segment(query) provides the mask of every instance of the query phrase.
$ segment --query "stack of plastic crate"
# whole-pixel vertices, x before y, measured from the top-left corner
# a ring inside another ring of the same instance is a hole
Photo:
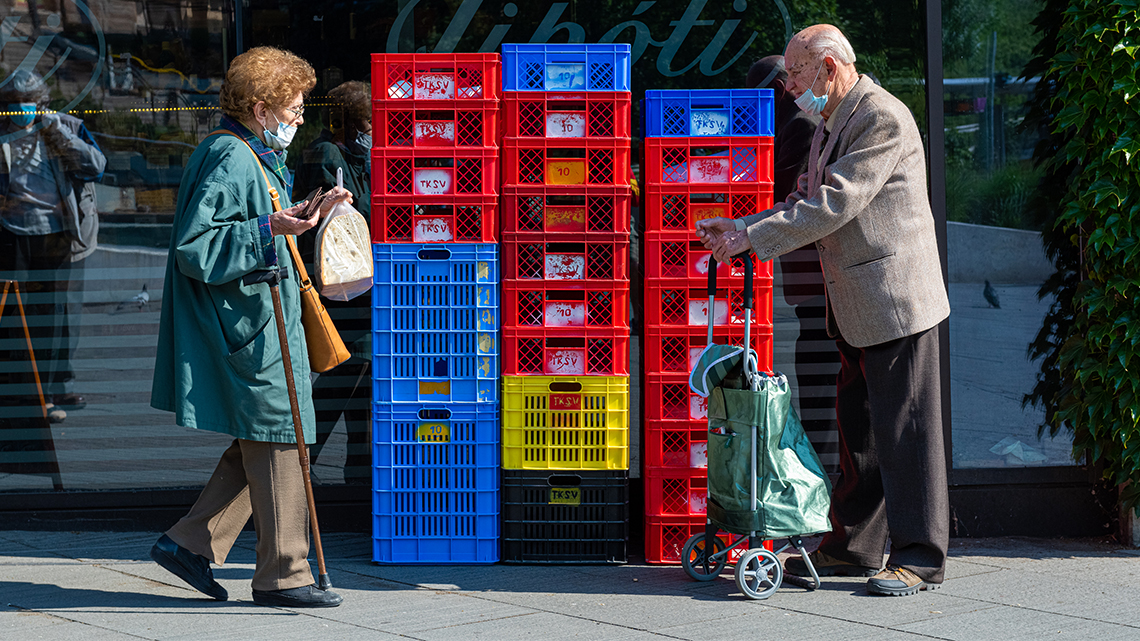
[[[499,172],[499,96],[501,65],[498,54],[377,54],[372,56],[373,115],[372,232],[375,269],[373,296],[373,561],[383,563],[491,563],[498,560],[500,488],[499,475],[499,260],[496,242]]]
[[[645,496],[646,560],[652,563],[678,563],[685,540],[704,529],[707,494],[707,411],[705,399],[692,393],[688,384],[689,373],[707,342],[708,319],[712,313],[715,343],[743,343],[743,260],[718,266],[715,304],[709,310],[708,279],[710,254],[694,236],[696,220],[719,217],[740,218],[772,206],[773,95],[770,90],[741,90],[647,91],[643,107],[643,161],[645,235],[641,245],[641,263],[646,275],[644,335],[641,342],[643,406],[642,461]],[[762,370],[772,369],[772,264],[759,262],[754,257],[755,283],[752,340]]]
[[[629,45],[519,45],[503,45],[503,198],[501,243],[503,260],[503,561],[526,563],[574,563],[625,562],[627,556],[629,435],[629,299],[631,106]]]

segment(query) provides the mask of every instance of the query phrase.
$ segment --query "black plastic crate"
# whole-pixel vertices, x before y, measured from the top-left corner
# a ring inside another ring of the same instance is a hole
[[[629,486],[627,470],[591,471],[503,470],[501,489],[503,499],[501,540],[502,548],[501,561],[508,563],[547,564],[610,564],[625,563],[627,559]]]

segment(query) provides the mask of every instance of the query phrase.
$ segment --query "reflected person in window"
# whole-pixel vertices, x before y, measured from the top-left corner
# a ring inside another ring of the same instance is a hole
[[[219,95],[223,115],[219,129],[201,142],[190,157],[183,174],[174,218],[165,280],[151,402],[155,408],[175,412],[177,425],[225,433],[235,437],[190,512],[161,537],[151,551],[152,559],[200,591],[222,601],[229,595],[213,578],[209,562],[223,563],[239,533],[252,516],[257,534],[256,565],[252,580],[254,602],[263,606],[330,607],[341,603],[340,595],[316,587],[307,558],[309,550],[308,508],[298,458],[282,355],[269,288],[263,281],[245,285],[243,277],[277,267],[287,275],[279,290],[306,444],[314,443],[315,427],[306,344],[302,324],[298,274],[283,236],[301,234],[315,227],[337,202],[352,199],[346,189],[335,190],[316,216],[300,219],[305,203],[290,206],[292,176],[285,164],[285,149],[304,120],[304,96],[316,84],[312,66],[293,54],[270,47],[258,47],[233,58]],[[269,186],[278,194],[284,209],[275,213]]]
[[[314,467],[332,431],[343,415],[347,434],[347,449],[343,472],[345,483],[368,483],[371,478],[371,452],[367,434],[371,415],[371,334],[371,296],[363,295],[346,302],[323,299],[345,344],[353,355],[348,361],[318,377],[312,386],[317,425],[316,442],[311,450]],[[370,84],[358,81],[348,81],[331,90],[326,98],[328,127],[302,153],[294,185],[294,198],[298,201],[319,187],[328,190],[336,185],[337,168],[342,170],[344,187],[353,195],[355,208],[370,222],[370,180],[372,137],[372,109]],[[298,239],[302,257],[314,274],[314,234],[306,234]],[[322,464],[329,465],[327,453]]]
[[[70,309],[68,294],[73,278],[81,278],[81,262],[95,250],[98,223],[94,182],[101,179],[107,160],[80,118],[48,110],[49,93],[43,79],[34,72],[19,69],[6,78],[0,92],[0,110],[6,114],[0,121],[0,279],[18,281],[24,296],[25,309],[49,419],[54,423],[66,420],[66,409],[81,409],[87,403],[73,390],[74,374],[71,362],[72,316],[79,311]],[[22,373],[2,375],[35,390],[26,349],[15,349],[10,356],[10,362],[28,362]],[[13,341],[22,336],[4,334]],[[39,405],[37,398],[26,402]]]
[[[819,250],[825,282],[828,334],[835,338],[841,357],[837,396],[841,476],[835,488],[831,510],[832,529],[811,557],[821,574],[869,576],[868,593],[901,596],[939,587],[943,580],[949,533],[949,508],[941,402],[938,324],[949,316],[949,306],[927,191],[925,156],[918,128],[906,105],[855,70],[855,54],[845,36],[832,25],[814,25],[796,34],[785,48],[790,90],[802,110],[823,117],[813,137],[807,170],[798,180],[796,191],[770,209],[736,221],[720,218],[698,222],[697,235],[720,261],[750,250],[766,261],[814,241]],[[791,574],[806,574],[804,562],[797,557],[784,565]],[[889,537],[891,548],[884,571],[882,553]]]

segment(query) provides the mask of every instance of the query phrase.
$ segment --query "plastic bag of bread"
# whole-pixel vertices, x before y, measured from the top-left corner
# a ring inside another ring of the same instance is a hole
[[[371,239],[367,221],[354,207],[343,201],[336,204],[319,226],[315,240],[314,283],[319,293],[332,300],[347,301],[368,291],[373,283],[373,264],[371,252]],[[343,183],[342,170],[338,168],[337,173],[338,187]]]

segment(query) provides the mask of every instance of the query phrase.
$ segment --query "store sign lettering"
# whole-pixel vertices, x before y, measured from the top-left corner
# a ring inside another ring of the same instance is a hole
[[[576,43],[594,42],[607,43],[614,42],[632,32],[632,61],[635,65],[652,46],[659,49],[655,67],[661,75],[669,77],[680,76],[695,68],[703,75],[716,76],[727,70],[751,48],[758,35],[755,31],[748,35],[747,41],[720,66],[715,65],[742,21],[737,18],[720,21],[698,19],[710,0],[690,0],[678,17],[673,4],[654,1],[640,1],[632,10],[630,19],[615,25],[604,33],[588,33],[582,25],[562,18],[569,6],[569,2],[552,2],[544,17],[528,38],[521,26],[507,22],[491,26],[478,52],[497,52],[502,42],[546,43],[552,41]],[[452,53],[459,42],[467,34],[484,0],[463,0],[447,24],[442,36],[426,50],[436,53]],[[385,49],[386,53],[413,53],[400,50],[401,35],[414,20],[413,15],[421,0],[409,0],[399,12],[388,35]],[[584,76],[570,68],[557,68],[553,65],[547,69],[547,89],[579,89],[584,87]],[[673,29],[661,40],[656,39],[646,23],[634,18],[651,13],[669,12],[676,16],[667,23]],[[686,64],[674,59],[690,38],[707,38],[705,48],[693,59]],[[791,19],[784,0],[771,0],[784,24],[786,40],[792,36]],[[517,15],[517,7],[513,2],[503,5],[503,14],[509,19]],[[738,15],[748,9],[748,0],[735,0],[731,5]]]

